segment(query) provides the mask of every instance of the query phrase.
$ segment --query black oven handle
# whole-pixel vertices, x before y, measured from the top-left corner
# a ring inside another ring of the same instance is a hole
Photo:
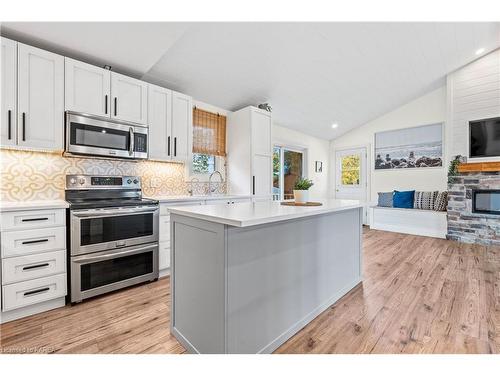
[[[131,249],[123,250],[118,249],[116,250],[108,250],[104,253],[99,255],[93,254],[72,257],[71,262],[82,264],[93,263],[104,260],[112,258],[116,258],[131,255],[152,251],[157,250],[158,252],[158,245],[154,244],[140,247],[135,247]]]
[[[155,213],[159,211],[159,208],[156,206],[152,207],[143,208],[123,209],[99,209],[85,210],[84,212],[74,211],[71,212],[72,215],[78,218],[95,217],[107,217],[115,215],[125,215],[134,214]]]

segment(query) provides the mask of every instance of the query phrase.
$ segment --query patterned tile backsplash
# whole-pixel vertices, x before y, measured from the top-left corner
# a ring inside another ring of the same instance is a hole
[[[19,201],[57,199],[64,199],[65,177],[68,174],[121,175],[137,175],[142,177],[142,184],[143,194],[149,196],[186,195],[191,188],[194,194],[205,194],[209,188],[206,182],[185,182],[185,169],[184,164],[148,161],[141,161],[137,162],[118,160],[108,160],[68,157],[64,157],[60,154],[28,151],[6,150],[0,150],[1,184],[1,192],[0,199],[4,201]],[[217,186],[218,192],[222,193],[226,192],[226,183]]]

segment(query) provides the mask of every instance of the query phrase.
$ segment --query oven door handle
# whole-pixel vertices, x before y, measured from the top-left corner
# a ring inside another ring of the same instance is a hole
[[[71,214],[75,217],[81,218],[92,217],[107,217],[113,215],[139,214],[148,213],[154,213],[160,210],[157,206],[153,208],[146,208],[124,209],[97,210],[87,210],[84,212],[78,212],[72,211]]]
[[[125,250],[111,250],[107,251],[103,254],[99,255],[93,254],[72,257],[71,261],[75,263],[81,264],[92,263],[99,261],[130,255],[132,255],[146,252],[150,250],[153,250],[159,246],[154,244],[152,245],[144,246],[139,248],[135,247],[131,249]]]

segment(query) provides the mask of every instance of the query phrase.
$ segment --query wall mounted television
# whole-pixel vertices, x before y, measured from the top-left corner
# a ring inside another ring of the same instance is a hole
[[[500,117],[470,121],[469,124],[469,158],[476,158],[500,157]]]

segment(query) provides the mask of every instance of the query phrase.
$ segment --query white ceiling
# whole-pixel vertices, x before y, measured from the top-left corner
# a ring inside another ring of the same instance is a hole
[[[487,52],[500,47],[500,23],[49,23],[2,23],[2,35],[100,65],[109,64],[115,70],[192,95],[196,99],[230,110],[265,102],[272,104],[275,123],[325,139],[332,139],[385,113],[443,84],[446,74],[476,59],[475,51],[481,47]],[[334,131],[330,125],[334,122],[340,124]]]

